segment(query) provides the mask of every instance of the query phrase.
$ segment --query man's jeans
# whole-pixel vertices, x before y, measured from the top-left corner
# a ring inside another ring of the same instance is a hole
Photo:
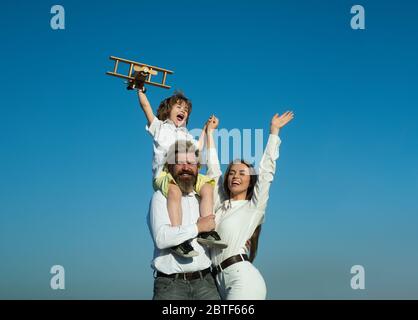
[[[153,300],[220,300],[220,298],[214,279],[211,273],[207,273],[202,279],[186,280],[180,278],[174,279],[176,278],[158,277],[154,279],[154,293]]]

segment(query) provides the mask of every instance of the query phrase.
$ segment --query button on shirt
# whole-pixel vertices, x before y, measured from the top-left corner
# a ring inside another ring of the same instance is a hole
[[[194,192],[182,197],[182,225],[175,227],[171,226],[167,208],[167,200],[160,191],[156,191],[153,196],[151,202],[148,217],[149,228],[154,241],[154,257],[152,263],[152,267],[156,270],[168,274],[190,272],[200,271],[210,267],[211,263],[208,252],[197,242],[196,237],[198,233],[197,222],[199,215],[199,202]],[[170,248],[176,245],[180,244],[189,239],[194,239],[190,242],[194,249],[199,255],[192,258],[184,258],[170,252]]]
[[[155,116],[154,119],[150,125],[145,128],[153,138],[153,161],[152,166],[154,179],[157,178],[163,169],[166,162],[167,154],[170,147],[178,140],[185,140],[193,142],[197,148],[198,142],[194,138],[189,132],[186,126],[176,127],[174,123],[170,120],[161,121]]]

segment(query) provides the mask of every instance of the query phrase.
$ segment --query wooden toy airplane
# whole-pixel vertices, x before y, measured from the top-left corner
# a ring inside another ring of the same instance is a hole
[[[112,72],[110,71],[106,72],[106,74],[127,80],[128,85],[127,88],[129,90],[137,89],[141,89],[145,92],[144,84],[147,84],[168,89],[172,88],[166,84],[166,79],[168,74],[173,74],[174,72],[169,70],[125,59],[112,56],[108,57],[115,62],[114,68]],[[119,63],[129,64],[129,70],[127,74],[118,73],[118,69]],[[156,76],[159,71],[163,73],[161,82],[157,82],[151,81],[151,76]]]

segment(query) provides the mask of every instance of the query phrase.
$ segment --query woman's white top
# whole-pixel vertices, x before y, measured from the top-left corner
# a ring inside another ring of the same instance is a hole
[[[153,179],[157,178],[163,169],[166,163],[167,159],[167,153],[172,145],[178,140],[185,140],[193,142],[193,143],[197,149],[198,142],[194,138],[189,132],[185,126],[176,127],[172,121],[168,119],[164,121],[159,120],[156,116],[150,125],[145,127],[153,139],[153,161],[152,165],[153,173]]]
[[[214,195],[214,207],[216,218],[216,229],[222,240],[228,244],[227,248],[222,250],[214,248],[211,251],[211,255],[212,263],[216,266],[226,259],[234,255],[247,253],[246,242],[253,234],[257,226],[264,222],[264,217],[269,195],[270,186],[273,180],[276,168],[276,161],[279,156],[279,148],[281,141],[277,135],[270,134],[263,156],[260,162],[258,177],[251,200],[245,200],[233,201],[226,199],[223,187],[223,183],[222,174],[216,149],[211,147],[208,153],[208,170],[207,175],[215,179],[216,183]]]

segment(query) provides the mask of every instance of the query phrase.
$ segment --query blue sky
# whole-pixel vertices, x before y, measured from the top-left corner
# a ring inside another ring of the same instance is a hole
[[[152,273],[150,267],[153,247],[146,223],[148,204],[151,194],[151,141],[144,129],[145,121],[133,93],[124,89],[122,81],[104,74],[113,67],[109,56],[114,55],[175,70],[168,82],[176,89],[182,89],[192,100],[194,106],[189,128],[199,128],[210,114],[215,113],[221,119],[221,128],[267,129],[272,114],[290,109],[296,113],[296,119],[282,131],[281,155],[262,233],[256,265],[266,279],[269,299],[337,299],[418,298],[418,232],[418,168],[418,90],[418,5],[410,1],[258,1],[182,1],[170,1],[62,1],[66,14],[66,30],[53,31],[50,27],[50,7],[56,3],[47,1],[3,3],[0,12],[1,63],[0,154],[0,298],[49,299],[149,299],[152,295]],[[52,291],[49,286],[49,269],[56,264],[64,265],[66,273],[66,291]],[[350,286],[350,267],[356,264],[364,265],[366,272],[366,291],[353,291]],[[366,30],[352,30],[350,9],[353,4],[362,4],[366,11]],[[174,90],[149,88],[149,98],[154,107]]]

